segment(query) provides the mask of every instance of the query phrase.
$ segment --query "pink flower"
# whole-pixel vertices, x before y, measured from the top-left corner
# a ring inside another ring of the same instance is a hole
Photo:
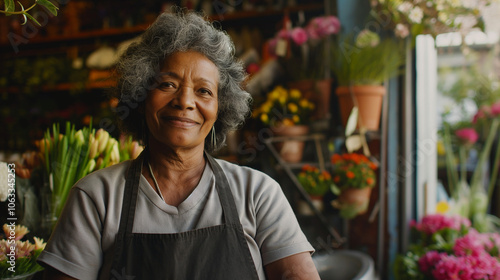
[[[464,129],[460,129],[455,132],[456,136],[463,141],[468,144],[473,144],[478,140],[479,136],[477,132],[472,128],[462,128]]]
[[[430,274],[435,265],[444,257],[448,255],[445,253],[440,253],[436,251],[429,251],[418,260],[418,264],[421,271],[426,275]]]
[[[308,39],[307,33],[306,32],[303,28],[297,27],[293,29],[292,30],[290,34],[291,39],[293,40],[295,44],[299,45],[299,46],[305,43]]]
[[[490,109],[492,110],[490,111],[492,116],[495,117],[499,115],[500,115],[500,102],[497,102],[493,104]]]
[[[455,255],[460,256],[478,256],[484,253],[486,253],[484,245],[481,234],[474,230],[475,229],[470,229],[469,233],[462,237],[457,239],[453,248]]]
[[[427,234],[432,234],[438,231],[443,229],[448,228],[456,230],[460,230],[462,226],[469,227],[471,226],[471,222],[467,219],[463,217],[459,216],[447,216],[440,214],[430,214],[432,215],[427,215],[422,218],[420,223],[414,222],[411,223],[411,226],[419,231],[423,232]]]
[[[337,17],[333,16],[324,16],[322,17],[317,17],[312,19],[306,28],[308,34],[310,38],[315,39],[319,39],[325,37],[329,35],[338,33],[340,30],[340,22]]]
[[[485,118],[489,115],[491,114],[491,107],[486,105],[482,105],[484,106],[481,106],[477,113],[475,114],[473,118],[472,123],[476,123],[479,120]]]
[[[470,280],[473,273],[473,268],[467,261],[466,263],[464,258],[452,256],[444,256],[435,266],[434,270],[432,272],[433,277],[437,280],[461,279],[466,280]]]

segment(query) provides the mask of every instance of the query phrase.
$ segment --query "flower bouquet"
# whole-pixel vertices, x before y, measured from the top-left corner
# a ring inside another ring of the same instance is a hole
[[[46,245],[43,240],[36,237],[33,238],[35,243],[34,244],[28,241],[20,241],[29,232],[26,227],[19,225],[12,225],[4,224],[3,227],[4,235],[4,239],[0,240],[0,279],[10,279],[15,277],[15,279],[26,279],[20,277],[24,276],[28,277],[39,271],[43,270],[43,267],[37,263],[37,259],[40,253],[42,252]]]
[[[340,155],[335,153],[331,158],[333,166],[332,174],[334,183],[333,192],[340,196],[332,202],[333,206],[340,209],[340,214],[345,218],[352,218],[367,211],[372,188],[375,186],[376,180],[375,170],[377,169],[377,165],[362,154],[354,153],[348,153]]]
[[[48,203],[50,207],[48,217],[43,217],[54,222],[59,216],[67,199],[70,189],[77,181],[93,171],[118,163],[124,160],[136,158],[143,148],[129,137],[127,138],[123,137],[119,141],[110,136],[108,132],[103,129],[95,130],[91,126],[83,128],[77,131],[73,125],[67,122],[66,127],[65,134],[62,134],[58,124],[53,124],[52,131],[47,130],[44,138],[38,142],[39,152],[48,180],[50,203]]]
[[[322,16],[311,19],[305,27],[299,26],[292,28],[290,20],[285,19],[285,27],[277,33],[276,36],[269,41],[269,49],[274,50],[274,54],[278,56],[280,62],[283,66],[289,80],[296,81],[312,79],[325,79],[328,67],[326,63],[325,57],[328,57],[328,42],[330,37],[340,31],[340,22],[336,16]]]
[[[493,159],[491,172],[488,177],[485,174],[486,166],[490,157],[494,142],[497,137],[500,124],[500,101],[490,106],[482,106],[478,111],[471,122],[468,127],[462,127],[456,130],[453,140],[450,126],[446,122],[444,125],[444,138],[445,154],[448,182],[448,187],[451,197],[451,212],[459,214],[470,219],[474,227],[479,231],[484,232],[492,230],[495,223],[498,224],[497,218],[487,213],[497,179],[500,165],[500,142],[497,138],[495,153]],[[473,148],[480,152],[478,159],[474,167],[470,180],[467,175],[467,169],[468,155]],[[458,143],[458,155],[460,167],[457,166],[452,143]],[[478,129],[481,133],[477,133]]]
[[[476,279],[499,279],[500,273],[499,251],[500,247],[500,235],[496,233],[480,233],[471,227],[471,221],[461,216],[447,216],[440,214],[426,215],[418,223],[414,221],[410,224],[412,239],[409,250],[403,255],[398,255],[393,266],[395,278],[403,280],[432,279],[438,280],[459,279],[469,280]]]

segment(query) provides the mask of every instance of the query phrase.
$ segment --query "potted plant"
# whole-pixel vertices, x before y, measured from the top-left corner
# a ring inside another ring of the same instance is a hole
[[[368,208],[372,189],[375,185],[376,181],[376,177],[375,170],[378,168],[377,165],[362,154],[354,153],[346,153],[341,155],[335,154],[330,158],[333,165],[332,175],[334,184],[332,191],[336,194],[338,194],[338,198],[332,202],[333,207],[340,209],[340,214],[345,218],[349,219],[366,212]]]
[[[290,137],[305,135],[309,132],[308,124],[310,120],[311,114],[314,108],[314,104],[303,97],[301,92],[296,89],[287,89],[282,86],[278,85],[273,90],[268,93],[264,102],[253,111],[253,117],[257,119],[266,126],[270,127],[273,136]],[[281,157],[286,161],[291,162],[299,162],[302,158],[302,152],[305,142],[291,139],[285,141],[281,141],[276,144],[276,147],[280,153]]]
[[[300,172],[297,176],[298,180],[304,189],[309,195],[314,206],[320,211],[322,211],[324,207],[323,202],[323,196],[333,187],[333,183],[331,174],[327,170],[320,171],[317,167],[307,164],[302,167]],[[307,215],[312,215],[313,213],[307,204],[302,200],[300,200],[298,208],[300,213]]]
[[[427,279],[431,280],[452,279],[498,279],[500,272],[499,252],[500,246],[500,235],[496,232],[480,233],[471,227],[471,221],[461,216],[448,216],[441,214],[430,214],[422,218],[420,222],[412,221],[411,226],[410,245],[408,251],[396,257],[393,267],[395,279],[402,280],[408,280]]]
[[[340,112],[344,127],[354,105],[359,108],[358,127],[363,127],[369,130],[378,130],[380,118],[383,97],[386,93],[386,88],[381,84],[388,79],[395,76],[401,72],[400,67],[404,64],[404,60],[401,42],[389,38],[381,40],[379,35],[367,29],[360,32],[353,40],[351,35],[340,41],[339,45],[333,48],[333,57],[332,68],[338,81],[339,86],[336,90],[340,106]]]
[[[325,16],[314,17],[304,26],[299,25],[292,28],[291,22],[286,17],[284,27],[269,42],[269,47],[277,57],[279,62],[282,66],[288,82],[288,87],[298,89],[303,93],[305,97],[315,103],[316,107],[313,117],[317,119],[328,118],[329,112],[329,104],[332,80],[329,72],[328,47],[334,35],[340,31],[340,22],[337,17],[331,15]]]

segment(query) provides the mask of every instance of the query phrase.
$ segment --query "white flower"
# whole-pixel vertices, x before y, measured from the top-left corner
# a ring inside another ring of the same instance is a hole
[[[477,4],[478,6],[477,0],[462,0],[462,3],[463,7],[464,7],[468,9],[472,9],[476,8]]]
[[[410,13],[409,12],[413,7],[413,5],[409,2],[404,2],[398,6],[398,10],[403,13],[406,14]]]
[[[395,28],[395,35],[400,38],[406,38],[409,34],[409,30],[407,26],[403,24],[399,23],[398,23]]]
[[[415,7],[409,14],[408,16],[411,21],[415,23],[421,23],[421,21],[423,17],[423,12],[421,8],[419,7]]]
[[[8,167],[7,163],[3,162],[0,162],[0,201],[6,201],[6,200],[8,196],[8,191],[9,187],[8,182],[8,176],[9,172],[8,171]]]

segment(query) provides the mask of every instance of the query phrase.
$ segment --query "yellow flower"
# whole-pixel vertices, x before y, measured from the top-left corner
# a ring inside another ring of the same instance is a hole
[[[34,236],[35,244],[35,250],[42,249],[42,250],[45,249],[46,244],[43,239],[35,237]]]
[[[266,124],[268,123],[269,119],[268,115],[264,113],[264,114],[261,115],[260,118],[261,121]]]
[[[261,107],[261,111],[266,114],[270,112],[271,108],[273,107],[273,103],[269,101],[266,101]]]
[[[300,121],[300,117],[298,115],[294,115],[292,118],[293,122],[295,123],[299,123]]]
[[[290,92],[290,97],[294,99],[300,99],[301,97],[301,92],[297,89],[291,89]]]
[[[278,99],[280,103],[284,105],[285,104],[287,100],[287,96],[280,96],[279,99]]]
[[[438,141],[437,144],[437,151],[438,155],[445,155],[445,147],[443,142],[442,141]]]
[[[448,202],[443,200],[443,201],[438,202],[436,206],[436,212],[440,214],[445,214],[450,208]]]
[[[299,108],[298,107],[295,103],[289,103],[288,106],[287,105],[289,111],[294,114],[297,113]]]
[[[271,91],[268,95],[268,99],[271,100],[277,100],[280,96],[280,91],[279,91],[275,89],[276,90]]]
[[[300,107],[304,108],[308,108],[309,107],[309,103],[307,99],[304,98],[300,100],[299,103]]]

